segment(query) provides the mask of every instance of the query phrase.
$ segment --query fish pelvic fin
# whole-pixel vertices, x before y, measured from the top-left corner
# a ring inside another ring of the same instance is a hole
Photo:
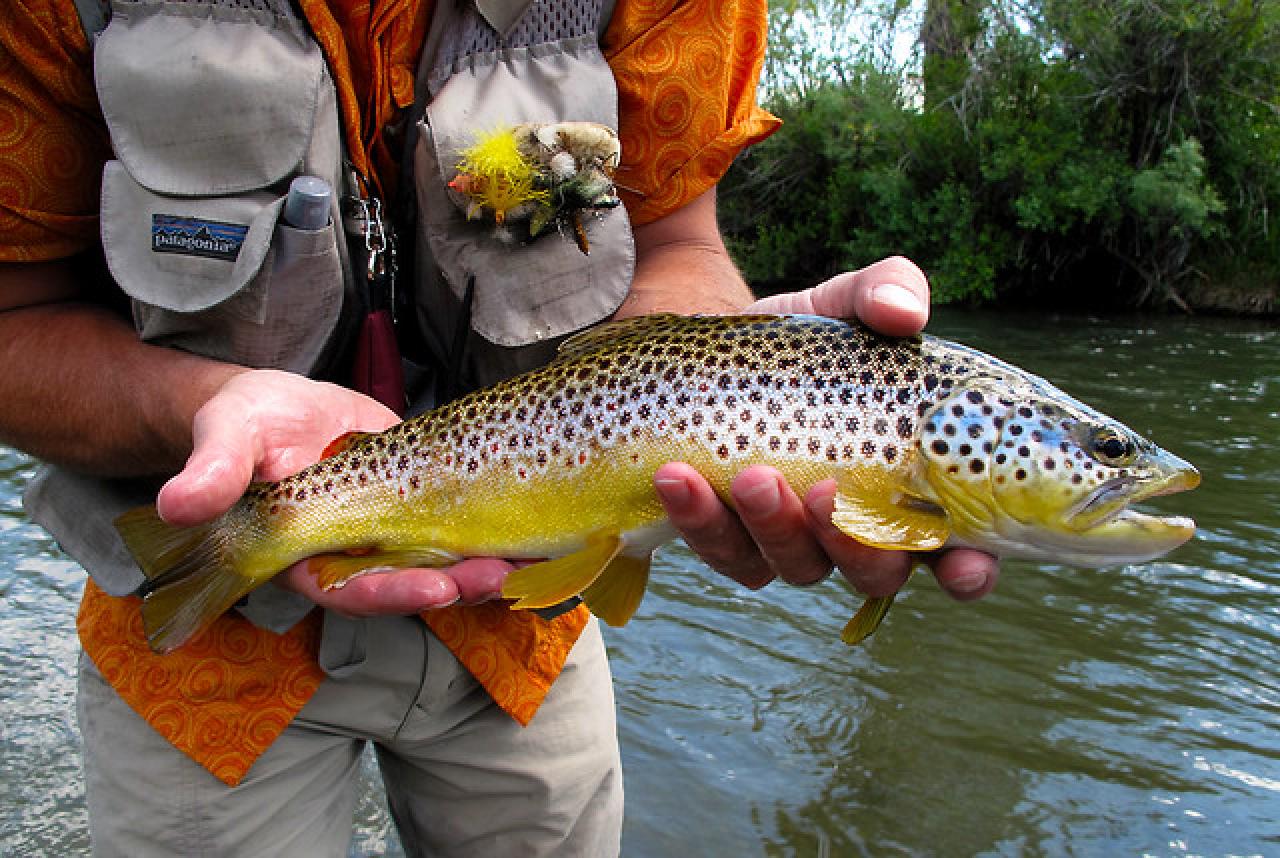
[[[896,594],[887,596],[868,598],[841,631],[841,640],[846,644],[852,646],[861,642],[875,632],[887,614],[892,604]]]
[[[592,613],[611,626],[623,626],[631,619],[641,602],[647,586],[652,556],[636,557],[618,554],[582,594],[583,599]]]
[[[190,527],[176,527],[163,521],[152,505],[129,510],[116,519],[115,526],[147,579],[136,593],[144,599],[141,612],[149,646],[157,653],[169,653],[200,633],[262,581],[241,573],[236,528],[228,526],[226,516],[215,521]]]
[[[946,512],[930,502],[912,496],[902,491],[900,474],[871,466],[855,466],[839,475],[832,522],[842,532],[864,544],[877,548],[894,550],[929,551],[940,548],[947,540],[950,530]]]
[[[588,535],[585,547],[574,553],[517,569],[508,575],[504,583],[502,594],[504,598],[515,600],[513,608],[523,609],[551,607],[587,590],[615,560],[622,546],[621,536],[615,530]]]

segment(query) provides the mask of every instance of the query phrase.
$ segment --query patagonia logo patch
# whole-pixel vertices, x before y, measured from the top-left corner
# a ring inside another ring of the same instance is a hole
[[[249,229],[248,225],[228,223],[198,218],[161,214],[152,214],[151,244],[153,252],[172,253],[231,261],[236,259]]]

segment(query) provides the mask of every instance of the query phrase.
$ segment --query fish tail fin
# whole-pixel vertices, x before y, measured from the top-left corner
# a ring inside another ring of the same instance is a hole
[[[852,646],[858,644],[875,632],[887,614],[892,604],[896,593],[888,596],[868,598],[841,632],[841,640],[846,644]]]
[[[149,645],[158,653],[170,652],[201,632],[259,583],[238,570],[241,551],[236,549],[236,528],[227,526],[228,515],[209,523],[179,528],[163,521],[153,506],[134,508],[118,517],[114,524],[147,580],[136,593],[144,598],[141,611]]]

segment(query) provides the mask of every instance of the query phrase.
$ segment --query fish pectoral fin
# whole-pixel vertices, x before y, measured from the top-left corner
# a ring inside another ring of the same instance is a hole
[[[946,542],[950,532],[945,511],[933,504],[903,492],[898,476],[892,472],[873,467],[854,467],[839,476],[832,522],[843,533],[869,546],[893,550],[931,551],[941,547]]]
[[[609,564],[589,587],[582,592],[582,597],[593,614],[611,626],[622,626],[626,624],[638,608],[647,586],[651,561],[651,556],[635,557],[619,554]]]
[[[574,553],[517,569],[508,575],[504,583],[502,594],[504,598],[516,600],[512,607],[523,609],[551,607],[587,590],[613,562],[622,546],[621,536],[614,531],[596,533],[587,537],[586,546]]]
[[[316,555],[307,560],[309,570],[324,591],[340,588],[355,577],[368,573],[408,568],[439,568],[457,563],[461,558],[450,552],[432,548],[406,548],[402,549],[372,549],[364,551]]]
[[[887,614],[894,600],[895,595],[868,598],[841,632],[841,640],[846,644],[852,646],[858,644],[875,632]]]

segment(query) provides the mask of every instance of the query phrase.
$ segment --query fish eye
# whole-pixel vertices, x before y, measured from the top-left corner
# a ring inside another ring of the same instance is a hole
[[[1105,464],[1120,466],[1130,464],[1136,453],[1136,447],[1132,441],[1111,430],[1103,429],[1095,431],[1090,440],[1090,451],[1094,457]]]

